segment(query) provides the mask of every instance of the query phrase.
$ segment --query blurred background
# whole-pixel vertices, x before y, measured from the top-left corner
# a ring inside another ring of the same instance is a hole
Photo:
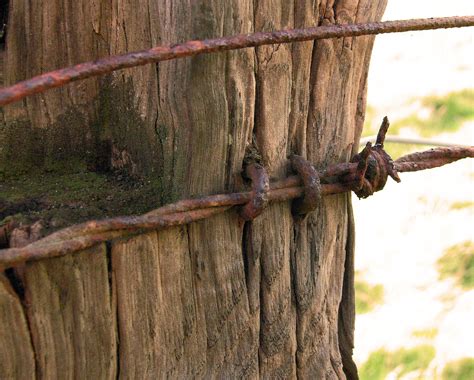
[[[402,182],[397,184],[389,180],[385,190],[366,200],[359,200],[354,195],[354,206],[356,222],[356,346],[354,355],[359,367],[362,380],[403,379],[474,380],[474,159],[461,161],[439,169],[401,175]],[[392,123],[388,134],[418,139],[426,139],[474,146],[474,28],[406,33],[377,36],[369,76],[368,105],[364,137],[374,136],[385,114]],[[383,19],[387,20],[474,14],[474,0],[390,0]],[[431,148],[423,145],[385,144],[393,159],[413,151]]]

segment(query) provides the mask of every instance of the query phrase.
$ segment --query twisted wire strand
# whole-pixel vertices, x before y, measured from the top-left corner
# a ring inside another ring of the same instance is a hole
[[[257,33],[202,40],[189,41],[179,44],[164,46],[159,46],[146,50],[131,52],[123,55],[111,56],[93,61],[78,64],[70,67],[48,72],[0,89],[0,107],[15,102],[28,96],[46,91],[53,88],[60,87],[72,82],[106,74],[117,70],[169,60],[211,53],[275,44],[297,42],[312,40],[391,33],[474,26],[474,16],[456,16],[450,17],[390,21],[354,24],[335,25]]]
[[[7,268],[30,261],[60,256],[79,251],[99,243],[116,239],[129,237],[149,231],[186,224],[205,219],[226,211],[235,206],[244,205],[252,200],[252,193],[247,191],[238,193],[211,195],[203,198],[182,200],[151,211],[143,215],[119,217],[101,220],[93,220],[63,229],[21,248],[11,248],[0,250],[0,268]],[[390,165],[395,172],[406,172],[422,170],[438,167],[467,157],[474,158],[474,147],[452,147],[448,148],[438,148],[406,155],[393,162],[387,154],[387,161],[376,161],[378,166]],[[321,185],[321,195],[327,195],[360,190],[360,162],[350,162],[331,166],[320,173]],[[290,176],[285,179],[271,183],[268,193],[268,200],[272,202],[283,201],[298,198],[304,195],[304,189],[301,179],[297,176]],[[370,148],[368,154],[364,156],[366,160],[370,159]]]

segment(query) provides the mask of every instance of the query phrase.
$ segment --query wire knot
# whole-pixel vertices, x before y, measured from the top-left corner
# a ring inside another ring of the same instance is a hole
[[[356,172],[356,180],[353,190],[359,198],[366,198],[374,193],[383,189],[387,181],[388,175],[397,182],[401,182],[394,165],[392,158],[388,155],[384,149],[384,145],[385,137],[389,127],[388,117],[384,117],[383,121],[378,133],[374,147],[369,141],[366,145],[363,150],[352,158],[351,162],[358,164]]]
[[[269,177],[264,167],[257,163],[251,163],[246,168],[246,176],[251,180],[252,188],[252,195],[251,199],[240,211],[240,215],[244,221],[251,221],[261,214],[268,203],[268,192],[270,188],[269,181]]]
[[[321,198],[321,187],[319,174],[309,161],[298,155],[293,155],[290,157],[292,169],[300,176],[304,186],[304,196],[293,201],[292,210],[293,215],[304,218],[307,214],[315,209]]]

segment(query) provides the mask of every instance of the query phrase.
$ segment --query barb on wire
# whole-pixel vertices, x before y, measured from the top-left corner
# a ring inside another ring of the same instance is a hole
[[[233,206],[250,204],[255,198],[256,194],[263,199],[263,205],[267,200],[275,202],[304,197],[306,189],[317,186],[316,200],[319,196],[353,191],[360,197],[365,197],[383,189],[389,175],[398,182],[398,172],[407,172],[427,169],[441,166],[463,158],[474,157],[474,147],[438,148],[427,151],[410,154],[393,161],[383,149],[384,136],[388,127],[388,120],[384,119],[376,146],[369,144],[348,163],[333,165],[319,173],[319,181],[306,166],[304,170],[309,172],[307,180],[294,176],[290,176],[282,180],[270,183],[269,188],[264,173],[252,175],[257,181],[252,191],[228,194],[213,195],[197,199],[190,199],[167,205],[140,216],[119,217],[96,221],[91,221],[63,229],[21,248],[11,248],[0,250],[0,268],[6,268],[30,261],[59,256],[85,249],[101,242],[132,236],[148,231],[185,224],[204,219],[228,210]],[[304,198],[295,203],[296,210],[304,202]],[[302,212],[307,212],[307,207]]]
[[[187,42],[168,46],[160,46],[149,49],[116,56],[112,56],[45,73],[5,88],[0,89],[0,107],[21,100],[27,96],[42,92],[52,88],[63,86],[71,82],[105,74],[118,70],[162,61],[194,56],[202,54],[275,44],[297,42],[321,39],[403,32],[433,29],[465,27],[474,25],[474,16],[459,16],[453,17],[403,20],[357,24],[334,25],[269,32],[259,32],[250,34]]]
[[[409,154],[398,159],[394,163],[396,170],[403,172],[410,172],[434,168],[445,165],[466,157],[474,157],[474,147],[442,147],[434,149],[426,151]]]
[[[400,136],[392,136],[387,136],[385,142],[395,143],[399,144],[420,145],[442,147],[462,147],[462,146],[466,147],[466,145],[444,141],[436,140],[421,138],[416,138]],[[367,142],[375,141],[376,136],[369,136],[361,139],[359,143],[360,146],[365,146]]]

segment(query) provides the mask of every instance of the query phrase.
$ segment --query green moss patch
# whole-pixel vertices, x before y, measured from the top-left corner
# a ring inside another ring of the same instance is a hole
[[[442,372],[442,380],[470,380],[474,379],[474,358],[465,358],[460,360],[452,362],[447,363]]]
[[[161,202],[161,190],[160,185],[157,181],[136,179],[120,173],[100,174],[80,170],[69,174],[42,173],[34,175],[26,175],[0,182],[0,225],[10,220],[29,224],[41,219],[45,227],[45,234],[57,229],[92,219],[98,219],[122,215],[130,215],[144,213],[159,206]]]
[[[79,165],[85,165],[90,159],[92,144],[87,121],[79,109],[68,109],[54,124],[43,128],[34,128],[28,120],[19,120],[6,123],[0,123],[0,180],[16,177],[20,175],[37,171],[53,171],[70,172]]]
[[[450,247],[445,251],[443,256],[437,261],[437,266],[440,279],[453,278],[463,289],[470,289],[474,288],[474,242],[470,241],[466,241]]]
[[[360,369],[360,380],[384,380],[388,374],[397,369],[397,379],[410,372],[419,371],[422,373],[426,370],[435,356],[435,350],[433,346],[427,345],[422,345],[411,348],[402,348],[396,351],[391,352],[384,349],[380,349],[372,353]]]

